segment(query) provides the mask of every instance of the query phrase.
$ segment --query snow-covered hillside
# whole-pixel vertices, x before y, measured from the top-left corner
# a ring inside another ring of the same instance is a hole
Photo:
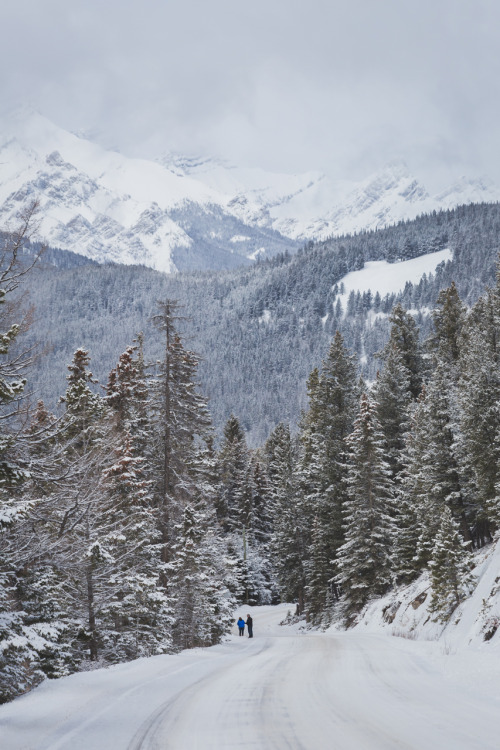
[[[63,130],[36,112],[24,108],[0,121],[0,225],[14,225],[16,212],[25,201],[37,197],[41,202],[39,234],[50,244],[102,261],[144,264],[170,273],[180,269],[229,268],[288,249],[293,250],[306,240],[378,228],[436,209],[447,208],[462,203],[499,200],[500,191],[489,182],[465,180],[432,198],[402,163],[395,163],[360,183],[334,183],[321,173],[277,174],[258,169],[238,168],[213,160],[169,155],[155,161],[132,159]]]
[[[363,293],[369,291],[374,295],[378,292],[381,298],[393,294],[397,294],[403,290],[407,281],[417,284],[424,275],[434,273],[438,265],[452,259],[452,253],[450,249],[445,249],[393,264],[386,261],[374,261],[365,263],[365,267],[358,271],[351,272],[342,278],[338,285],[342,289],[342,293],[338,294],[332,305],[335,305],[339,299],[345,313],[347,302],[351,292],[358,292]]]
[[[454,612],[450,620],[445,626],[434,621],[428,610],[430,598],[430,584],[427,571],[413,584],[392,591],[385,597],[376,601],[366,608],[355,629],[367,633],[385,633],[416,640],[438,641],[447,652],[456,653],[470,646],[486,654],[495,655],[495,660],[500,657],[500,616],[500,540],[475,554],[475,567],[473,573],[476,578],[476,584],[471,596],[462,603]]]

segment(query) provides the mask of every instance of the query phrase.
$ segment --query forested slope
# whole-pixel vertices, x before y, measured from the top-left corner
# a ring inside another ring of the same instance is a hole
[[[354,625],[373,600],[428,573],[432,591],[428,611],[444,624],[477,585],[470,553],[492,543],[500,527],[498,325],[500,318],[500,278],[467,309],[484,282],[494,278],[498,207],[486,206],[421,219],[418,232],[409,224],[371,235],[337,240],[241,272],[168,278],[145,268],[78,266],[56,253],[37,274],[18,265],[23,240],[5,245],[2,302],[3,357],[0,372],[0,414],[5,424],[0,449],[0,666],[4,671],[0,700],[7,700],[41,681],[82,669],[87,661],[112,663],[182,648],[217,643],[230,626],[232,605],[292,601],[313,626]],[[391,252],[393,262],[450,246],[456,257],[437,267],[435,276],[407,285],[398,302],[394,295],[351,294],[344,312],[336,299],[344,274]],[[25,377],[40,396],[41,386],[61,401],[58,419],[39,401],[36,410],[26,410]],[[193,348],[205,355],[203,378],[218,420],[213,431],[203,392],[198,390],[198,358]],[[37,323],[22,315],[21,280],[31,287]],[[354,351],[366,354],[365,374],[380,368],[372,388],[363,383]],[[44,344],[53,351],[31,368],[32,344]],[[305,390],[308,397],[295,437],[293,423]],[[180,319],[181,307],[170,298],[179,298],[191,320]],[[380,352],[377,366],[369,359],[369,347]]]
[[[428,310],[433,307],[439,290],[455,280],[462,299],[470,305],[493,280],[500,235],[500,208],[497,204],[466,206],[377,231],[309,245],[295,255],[282,255],[273,260],[230,272],[165,275],[143,267],[86,265],[72,268],[55,268],[49,261],[31,280],[31,298],[35,308],[36,323],[29,336],[47,343],[50,353],[40,361],[34,383],[37,393],[53,405],[65,388],[66,367],[78,345],[89,348],[94,374],[104,382],[120,353],[140,330],[149,330],[157,299],[178,298],[187,319],[182,325],[191,347],[201,354],[200,376],[216,425],[220,428],[232,411],[238,414],[251,444],[260,443],[279,420],[290,420],[294,425],[305,402],[305,379],[312,368],[323,356],[336,329],[341,331],[347,346],[359,356],[364,355],[363,373],[372,380],[379,365],[372,355],[381,349],[388,336],[387,316],[396,298],[381,300],[365,295],[351,301],[346,314],[335,305],[335,286],[347,272],[362,268],[366,261],[386,259],[394,263],[448,246],[453,252],[453,260],[437,269],[436,275],[406,288],[400,299],[405,307],[415,309],[416,321],[426,334],[429,325]],[[146,357],[157,358],[160,344],[155,349],[154,336],[149,341]],[[375,322],[367,325],[368,313],[378,310]]]

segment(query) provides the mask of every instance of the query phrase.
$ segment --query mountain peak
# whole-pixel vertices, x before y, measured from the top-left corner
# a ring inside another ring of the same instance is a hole
[[[178,152],[168,152],[155,160],[166,168],[181,175],[185,175],[189,176],[210,171],[217,168],[231,169],[230,164],[222,160],[200,155],[192,155],[182,154]]]
[[[378,228],[431,211],[471,202],[499,201],[500,190],[489,180],[464,178],[433,198],[399,158],[359,183],[337,183],[318,171],[299,174],[274,173],[258,168],[242,168],[207,156],[167,153],[156,161],[129,158],[61,128],[27,104],[0,119],[0,221],[11,222],[19,205],[19,195],[37,195],[41,204],[41,235],[48,243],[101,261],[138,262],[169,272],[184,268],[222,268],[250,262],[259,254],[271,255],[286,248],[291,250],[308,240]]]
[[[462,176],[449,188],[441,192],[436,198],[443,206],[451,208],[459,202],[465,204],[469,203],[492,202],[497,202],[500,198],[498,189],[492,180],[485,176],[477,178],[473,178]]]
[[[404,159],[398,158],[390,161],[382,168],[381,172],[389,173],[398,178],[401,179],[413,178],[407,163]]]

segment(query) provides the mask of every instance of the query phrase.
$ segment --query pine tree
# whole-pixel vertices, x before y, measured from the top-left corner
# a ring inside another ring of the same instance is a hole
[[[409,376],[409,386],[413,399],[418,398],[422,386],[424,371],[424,366],[419,341],[419,332],[413,316],[404,309],[398,302],[393,308],[389,320],[391,324],[390,338],[385,348],[379,356],[385,360],[393,350],[397,349],[401,356],[405,368]]]
[[[447,622],[455,608],[466,598],[474,584],[474,579],[471,573],[473,565],[467,543],[463,541],[456,523],[449,508],[445,506],[442,512],[439,528],[436,535],[430,564],[432,595],[429,606],[429,611],[434,614],[436,621]]]
[[[152,506],[151,483],[144,476],[144,459],[135,456],[130,435],[125,432],[123,444],[115,449],[115,462],[103,472],[104,497],[99,507],[96,532],[92,545],[95,568],[94,574],[99,590],[100,605],[97,614],[102,655],[110,662],[124,660],[169,651],[171,644],[170,628],[172,621],[170,602],[164,589],[158,585],[162,568],[160,538]]]
[[[169,592],[172,597],[174,614],[173,632],[174,644],[179,648],[188,648],[215,645],[229,629],[232,623],[232,613],[235,605],[230,596],[224,580],[226,573],[220,558],[221,546],[207,526],[207,520],[203,513],[189,505],[184,508],[182,523],[177,532],[172,562],[168,564],[169,576]]]
[[[23,683],[25,689],[46,677],[53,678],[66,675],[78,668],[70,645],[79,625],[69,608],[65,606],[65,597],[60,595],[65,582],[65,577],[53,556],[51,546],[54,540],[50,530],[50,502],[54,478],[60,472],[63,449],[57,443],[59,425],[54,416],[48,412],[43,403],[39,402],[28,429],[19,435],[29,474],[18,489],[27,512],[20,514],[14,527],[9,534],[3,537],[7,542],[7,556],[16,573],[9,576],[7,580],[10,588],[9,598],[16,610],[15,620],[17,624],[13,638],[14,644],[25,643],[26,647],[9,649],[8,638],[4,642],[6,656],[11,668],[17,660],[22,660],[30,675],[27,683]]]
[[[268,480],[263,463],[257,455],[253,455],[250,462],[251,466],[252,506],[252,521],[250,525],[252,539],[264,550],[268,552],[272,531],[271,506],[271,492]]]
[[[303,501],[298,489],[298,480],[296,472],[297,451],[291,436],[289,426],[279,423],[264,446],[268,464],[268,473],[270,485],[273,532],[271,543],[271,553],[275,568],[282,601],[292,602],[296,601],[299,615],[303,613],[305,604],[305,573],[304,568],[307,532],[307,517],[303,510]]]
[[[430,339],[431,347],[441,361],[446,361],[449,367],[453,368],[459,363],[461,351],[463,331],[466,320],[466,308],[461,300],[454,282],[448,288],[440,291],[432,315],[434,333]]]
[[[243,432],[237,418],[232,414],[225,424],[222,443],[218,458],[220,482],[220,487],[217,502],[217,513],[220,524],[225,531],[240,531],[244,528],[248,531],[252,509],[250,481],[251,483],[250,457]]]
[[[57,628],[43,627],[43,623],[34,622],[29,610],[31,605],[22,598],[22,578],[27,573],[25,553],[29,546],[29,539],[26,535],[27,518],[36,505],[36,498],[23,491],[30,479],[28,442],[20,427],[20,420],[27,412],[23,402],[27,368],[32,364],[34,351],[31,347],[22,348],[18,341],[21,332],[29,329],[31,312],[23,310],[22,296],[14,294],[38,260],[43,249],[27,260],[24,251],[33,228],[38,203],[34,202],[21,211],[19,227],[12,233],[2,235],[0,248],[0,355],[0,621],[0,703],[31,688],[43,679],[43,654],[56,647]]]
[[[128,428],[135,426],[130,392],[120,403],[122,418],[116,419],[117,409],[112,409],[89,387],[94,381],[88,368],[89,360],[87,353],[79,349],[69,369],[68,387],[63,400],[66,407],[55,442],[56,451],[62,447],[58,478],[53,479],[52,486],[44,503],[46,544],[51,550],[50,563],[61,575],[60,595],[62,610],[70,611],[76,622],[70,637],[70,644],[76,664],[87,653],[91,660],[103,659],[112,662],[168,651],[171,646],[169,630],[172,620],[166,593],[158,584],[163,565],[161,559],[162,546],[152,499],[151,481],[145,476],[145,458],[137,454],[137,446]]]
[[[155,326],[164,335],[164,355],[158,366],[156,375],[150,383],[151,403],[150,409],[151,441],[150,452],[147,457],[152,469],[154,502],[156,506],[158,523],[163,542],[163,560],[168,563],[175,536],[174,529],[182,517],[184,507],[193,502],[199,494],[201,481],[199,459],[201,446],[211,440],[211,423],[205,400],[199,392],[196,376],[198,359],[194,353],[185,349],[176,329],[179,303],[169,300],[160,304],[160,313],[154,317]]]
[[[332,616],[333,599],[330,593],[329,585],[331,582],[327,580],[325,585],[325,578],[332,569],[332,562],[326,556],[327,546],[324,539],[324,529],[318,518],[314,518],[309,555],[306,564],[306,577],[307,583],[305,589],[308,617],[312,625],[317,626],[322,625],[326,627],[331,624]]]
[[[269,557],[269,544],[271,532],[271,522],[269,506],[270,494],[263,468],[256,455],[248,450],[243,432],[236,417],[232,414],[224,427],[224,437],[218,457],[219,484],[217,498],[217,516],[221,528],[227,536],[228,549],[234,572],[233,590],[238,601],[248,604],[269,604],[276,596],[274,577]]]
[[[96,382],[88,368],[90,360],[88,353],[81,348],[76,351],[72,362],[68,367],[68,387],[61,401],[66,405],[55,441],[55,452],[59,458],[58,477],[53,476],[51,489],[44,501],[45,524],[42,528],[47,545],[51,550],[51,563],[63,577],[60,593],[63,610],[70,611],[79,625],[79,633],[73,635],[72,647],[77,661],[87,653],[91,660],[97,660],[99,649],[98,616],[98,588],[99,552],[95,542],[99,533],[100,507],[103,497],[102,473],[112,460],[111,428],[104,401],[90,386]]]
[[[377,414],[382,430],[387,448],[387,460],[391,468],[391,473],[393,480],[397,480],[403,468],[403,455],[405,435],[408,429],[412,402],[412,394],[410,388],[410,373],[404,363],[402,354],[395,342],[390,342],[385,351],[385,361],[382,373],[378,375],[374,390],[374,397],[377,409]]]
[[[69,373],[67,377],[68,385],[65,395],[61,398],[61,402],[65,404],[64,431],[67,438],[76,438],[70,449],[74,451],[84,450],[89,441],[93,439],[92,428],[105,413],[105,405],[102,398],[91,389],[90,384],[98,383],[89,369],[90,359],[88,352],[84,348],[80,348],[75,351],[72,362],[68,367]]]
[[[498,408],[500,385],[499,357],[500,353],[499,324],[497,293],[489,291],[484,298],[480,298],[473,308],[464,327],[464,341],[460,363],[461,374],[458,385],[460,412],[459,423],[460,429],[458,449],[466,482],[468,504],[467,511],[473,540],[476,546],[481,546],[491,540],[492,534],[500,522],[499,506],[496,486],[499,480],[500,446],[498,439],[500,432],[500,414]]]
[[[314,576],[314,602],[307,600],[306,607],[309,618],[318,619],[330,601],[338,596],[335,581],[336,572],[335,563],[337,552],[344,540],[343,531],[342,508],[346,500],[347,450],[346,439],[352,428],[356,412],[358,392],[354,359],[346,350],[341,335],[337,331],[327,357],[322,364],[321,373],[314,370],[308,382],[310,408],[303,418],[301,426],[301,440],[303,447],[303,457],[300,473],[301,490],[308,515],[307,520],[309,531],[315,522],[320,527],[314,545],[310,547],[308,557],[324,561],[321,571],[310,562],[306,567]],[[317,548],[320,543],[324,547],[321,551]],[[313,544],[310,536],[307,544]]]
[[[114,417],[115,427],[118,432],[128,432],[132,438],[134,452],[138,455],[144,456],[151,438],[148,419],[149,397],[143,351],[143,336],[139,333],[134,346],[129,346],[121,356],[115,368],[110,372],[106,389],[106,401]]]
[[[449,507],[460,526],[462,534],[470,541],[471,535],[467,517],[465,513],[463,492],[459,467],[456,452],[456,442],[455,438],[456,428],[450,396],[450,384],[445,363],[439,362],[428,386],[424,409],[424,424],[426,447],[420,458],[421,462],[419,471],[422,478],[421,485],[423,492],[422,501],[419,506],[419,516],[420,534],[416,554],[420,565],[426,565],[429,560],[444,506]]]
[[[418,559],[416,553],[420,532],[426,522],[427,476],[427,467],[423,458],[427,455],[427,424],[425,406],[426,391],[424,387],[412,415],[408,432],[405,437],[405,446],[403,458],[403,467],[396,492],[395,505],[395,531],[393,545],[392,561],[394,581],[399,584],[407,584],[416,578],[423,569],[424,561]]]
[[[338,556],[339,573],[338,579],[343,591],[344,612],[347,619],[360,611],[370,598],[382,595],[391,586],[391,541],[393,533],[393,488],[388,465],[385,459],[385,448],[374,405],[365,393],[361,398],[360,413],[348,442],[350,449],[347,485],[348,489],[348,500],[344,506],[345,544],[340,548]]]
[[[164,337],[164,355],[157,368],[156,376],[149,382],[151,450],[146,457],[151,467],[153,502],[162,545],[162,560],[165,564],[161,582],[173,600],[174,615],[173,632],[174,643],[180,647],[217,643],[229,625],[226,608],[231,600],[225,582],[228,564],[222,551],[223,547],[216,534],[214,506],[218,476],[213,447],[212,429],[205,398],[200,394],[196,378],[198,359],[194,353],[185,349],[176,328],[179,319],[177,302],[169,300],[160,304],[160,311],[153,321]]]
[[[252,586],[257,592],[255,604],[261,605],[274,603],[277,599],[276,577],[270,554],[270,543],[272,531],[271,514],[271,494],[264,468],[257,455],[251,452],[245,487],[245,496],[246,502],[244,506],[243,529],[245,534],[244,555],[244,562],[250,577],[253,577]]]

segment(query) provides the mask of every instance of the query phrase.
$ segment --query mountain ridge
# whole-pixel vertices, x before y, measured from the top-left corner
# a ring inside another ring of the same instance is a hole
[[[182,270],[219,270],[252,263],[257,258],[267,258],[284,251],[293,252],[310,240],[322,241],[333,236],[349,235],[390,225],[459,204],[500,201],[500,190],[487,178],[463,179],[433,198],[402,161],[394,162],[362,181],[335,183],[323,173],[279,174],[256,168],[240,168],[214,158],[167,154],[155,161],[127,157],[62,129],[34,111],[25,108],[0,120],[0,221],[6,228],[15,224],[15,216],[24,202],[37,197],[41,204],[39,236],[55,247],[76,252],[99,262],[142,264],[170,274]]]

